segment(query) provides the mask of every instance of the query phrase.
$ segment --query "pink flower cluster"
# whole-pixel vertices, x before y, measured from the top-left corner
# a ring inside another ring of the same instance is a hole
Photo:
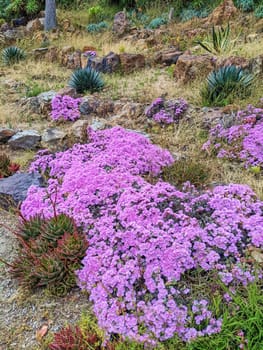
[[[51,118],[54,120],[65,120],[74,121],[80,118],[79,104],[83,101],[81,98],[74,98],[70,96],[66,95],[62,96],[61,95],[57,95],[52,99],[51,106]]]
[[[220,331],[222,321],[214,317],[210,309],[210,301],[202,296],[194,297],[194,287],[189,276],[197,270],[206,274],[213,270],[227,286],[234,287],[240,284],[245,285],[253,280],[253,267],[243,259],[246,254],[248,245],[263,247],[263,205],[248,186],[240,185],[219,186],[210,191],[201,194],[193,189],[189,190],[179,191],[171,185],[160,180],[154,183],[146,182],[145,175],[159,175],[163,166],[172,164],[173,159],[169,152],[151,144],[149,140],[140,134],[117,127],[103,131],[89,132],[90,144],[76,145],[67,151],[54,154],[41,153],[32,165],[32,170],[40,170],[49,173],[48,189],[31,187],[26,200],[22,203],[22,214],[27,218],[39,214],[49,217],[53,212],[49,198],[56,201],[58,213],[62,212],[72,216],[87,234],[89,245],[83,263],[83,267],[78,273],[80,287],[87,290],[100,326],[108,335],[115,334],[151,344],[171,338],[176,334],[184,340],[189,341],[199,336],[209,335]]]
[[[215,152],[218,158],[235,159],[244,162],[245,166],[258,166],[263,167],[263,108],[256,108],[252,106],[248,106],[246,110],[239,111],[231,126],[224,127],[223,123],[217,125],[210,130],[209,138],[207,142],[203,145],[202,149],[211,152]]]
[[[147,117],[151,118],[157,122],[163,124],[165,124],[178,123],[181,118],[186,110],[187,110],[188,106],[187,102],[183,99],[166,101],[162,98],[160,97],[155,100],[152,103],[146,110],[145,113]]]

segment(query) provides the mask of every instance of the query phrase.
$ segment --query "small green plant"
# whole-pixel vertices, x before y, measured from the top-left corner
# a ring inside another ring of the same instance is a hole
[[[207,51],[214,54],[219,54],[228,50],[230,46],[230,27],[229,22],[226,28],[220,27],[217,31],[213,25],[212,29],[212,33],[211,37],[207,41],[203,41],[199,40],[196,43],[198,44]]]
[[[89,24],[86,28],[89,33],[99,33],[106,30],[110,26],[108,26],[107,22],[103,21],[98,23],[93,23]]]
[[[165,167],[162,172],[162,179],[167,182],[171,183],[173,185],[178,186],[182,186],[185,182],[190,181],[190,183],[196,186],[202,186],[206,184],[210,176],[210,171],[207,165],[202,162],[189,159],[183,159],[174,162],[171,166]]]
[[[26,93],[26,97],[35,97],[39,95],[41,93],[45,91],[46,91],[46,89],[40,86],[36,83],[31,86],[32,87],[27,87]]]
[[[20,167],[18,164],[14,163],[12,163],[8,155],[4,153],[1,153],[0,156],[0,178],[8,177],[8,176],[12,175],[17,171],[18,171]]]
[[[25,52],[21,49],[15,46],[11,46],[4,49],[3,48],[2,55],[2,60],[5,65],[11,65],[17,63],[22,60],[26,58]]]
[[[149,24],[147,27],[147,28],[152,29],[156,29],[160,27],[162,25],[168,24],[167,23],[167,19],[164,17],[157,17],[159,18],[154,18]]]
[[[236,0],[235,3],[236,6],[241,10],[245,12],[248,12],[253,11],[254,7],[255,3],[254,5],[254,0]]]
[[[99,22],[103,20],[104,18],[104,13],[103,8],[99,5],[95,6],[93,6],[88,9],[88,16],[89,22]]]
[[[223,106],[232,102],[235,97],[241,97],[248,96],[251,92],[251,86],[255,77],[251,74],[247,73],[241,68],[233,65],[222,67],[210,73],[207,78],[205,88],[201,91],[201,95],[203,99],[203,104],[208,105]]]
[[[89,67],[88,67],[84,69],[78,69],[74,72],[73,73],[69,81],[69,86],[75,88],[78,93],[83,93],[87,91],[92,92],[98,91],[102,89],[104,85],[104,82],[101,77],[101,74],[97,71]]]

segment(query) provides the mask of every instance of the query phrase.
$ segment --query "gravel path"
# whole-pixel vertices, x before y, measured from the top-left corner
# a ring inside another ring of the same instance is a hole
[[[82,311],[86,310],[90,307],[87,296],[81,293],[77,288],[69,293],[66,297],[61,298],[48,295],[43,289],[34,294],[23,291],[9,275],[5,264],[0,262],[0,350],[19,350],[23,349],[30,350],[46,349],[45,345],[39,343],[36,338],[36,332],[44,325],[48,325],[49,329],[47,334],[42,340],[50,336],[52,332],[56,331],[66,324],[76,322],[79,318]],[[12,261],[16,251],[16,240],[14,236],[5,226],[15,230],[17,223],[16,217],[0,209],[0,257],[8,262]]]

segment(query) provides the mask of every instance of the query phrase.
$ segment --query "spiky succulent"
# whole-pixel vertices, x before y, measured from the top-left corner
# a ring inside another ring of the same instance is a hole
[[[3,48],[2,55],[2,60],[5,65],[11,65],[17,63],[22,60],[25,59],[26,56],[24,50],[21,49],[15,46],[11,46],[4,49]]]
[[[104,81],[102,79],[101,74],[97,71],[89,67],[88,67],[84,69],[78,69],[74,71],[69,81],[69,86],[75,88],[78,93],[83,93],[87,91],[92,92],[98,91],[102,89],[104,85]]]
[[[212,105],[217,105],[219,106],[231,102],[232,97],[249,95],[251,93],[251,89],[250,89],[254,79],[254,75],[245,72],[242,68],[232,65],[222,67],[210,73],[207,78],[205,87],[202,91],[202,96],[205,104]]]
[[[213,54],[219,54],[228,50],[230,45],[230,27],[229,22],[226,28],[222,27],[221,27],[216,30],[215,26],[212,27],[212,32],[211,36],[207,41],[203,41],[199,40],[197,42],[202,48],[209,52]]]

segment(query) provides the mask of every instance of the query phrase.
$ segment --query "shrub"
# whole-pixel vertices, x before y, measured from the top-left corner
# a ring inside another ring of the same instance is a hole
[[[240,97],[249,95],[251,92],[251,86],[254,80],[254,76],[245,72],[242,68],[233,65],[219,68],[208,75],[207,80],[206,87],[202,90],[201,94],[203,98],[203,103],[209,105],[221,106],[227,104],[232,101],[233,98],[238,96]]]
[[[263,225],[262,209],[263,204],[248,186],[236,184],[215,187],[211,190],[200,192],[190,187],[186,187],[181,191],[157,178],[163,167],[174,163],[171,154],[150,143],[148,139],[137,133],[118,128],[107,129],[107,130],[89,133],[90,144],[84,145],[75,145],[72,149],[49,156],[39,157],[32,166],[33,170],[40,167],[44,172],[48,167],[51,178],[48,187],[49,191],[56,189],[56,209],[75,218],[77,224],[85,229],[89,242],[82,268],[78,270],[79,285],[87,291],[100,327],[106,332],[106,336],[118,334],[122,337],[155,345],[157,341],[164,341],[176,335],[185,341],[220,332],[222,321],[220,313],[213,314],[212,303],[215,291],[224,298],[224,286],[233,290],[254,280],[256,272],[255,268],[247,257],[249,247],[253,246],[262,249],[263,243],[262,229]],[[31,187],[26,200],[22,203],[22,213],[27,218],[41,213],[49,217],[52,207],[44,189]],[[153,184],[146,182],[145,175],[155,176],[158,180]],[[207,288],[198,289],[200,276],[205,280]],[[210,288],[209,282],[216,278],[221,281]]]
[[[6,12],[7,16],[11,18],[15,17],[30,16],[37,14],[40,10],[44,9],[44,1],[40,0],[14,0],[10,2],[10,3],[6,8]]]
[[[16,163],[12,163],[9,157],[4,153],[0,153],[0,178],[2,178],[7,177],[12,175],[19,170],[20,166]]]
[[[236,6],[240,9],[245,12],[253,11],[255,4],[254,5],[254,0],[236,0],[235,3]]]
[[[83,93],[87,91],[92,92],[98,91],[102,89],[104,85],[104,83],[101,77],[101,74],[95,70],[89,67],[88,67],[84,69],[77,69],[72,75],[69,82],[69,86],[75,88],[78,93]]]
[[[2,55],[2,60],[5,65],[11,65],[17,63],[22,60],[25,59],[25,52],[21,49],[17,47],[13,46],[11,46],[4,49],[3,48]]]
[[[155,121],[159,123],[164,124],[178,123],[179,121],[182,117],[187,109],[188,105],[186,101],[184,99],[174,100],[165,101],[164,99],[160,97],[153,101],[151,105],[146,109],[145,113],[148,118],[152,118]]]
[[[17,256],[11,264],[10,273],[18,280],[19,284],[26,288],[33,289],[40,287],[48,288],[54,294],[64,295],[70,289],[76,285],[75,272],[81,265],[81,261],[85,254],[87,247],[87,242],[84,234],[77,229],[73,220],[64,214],[60,214],[48,219],[44,219],[39,214],[27,220],[22,217],[22,222],[16,235],[20,244],[18,251]]]
[[[211,38],[209,41],[197,41],[198,44],[207,51],[211,53],[219,54],[225,51],[229,48],[230,42],[230,37],[229,39],[230,31],[230,25],[228,24],[226,28],[221,27],[216,31],[215,27],[213,25],[212,29],[212,33]]]
[[[57,95],[52,99],[51,106],[51,118],[56,121],[61,119],[67,121],[67,120],[72,121],[78,120],[80,116],[79,105],[83,99],[80,98],[74,98],[70,96],[66,95],[62,96],[61,95]]]
[[[188,159],[186,160],[182,159],[175,162],[170,166],[164,168],[162,172],[162,176],[163,180],[172,184],[176,186],[181,186],[188,181],[192,184],[196,186],[204,186],[209,178],[210,173],[210,169],[204,163]]]
[[[108,26],[107,22],[103,21],[99,23],[93,23],[89,24],[86,28],[89,33],[98,33],[103,31],[107,29],[108,29],[109,26]]]
[[[88,9],[88,17],[90,22],[98,22],[103,20],[104,18],[104,12],[102,7],[98,5],[97,6],[93,6]]]

